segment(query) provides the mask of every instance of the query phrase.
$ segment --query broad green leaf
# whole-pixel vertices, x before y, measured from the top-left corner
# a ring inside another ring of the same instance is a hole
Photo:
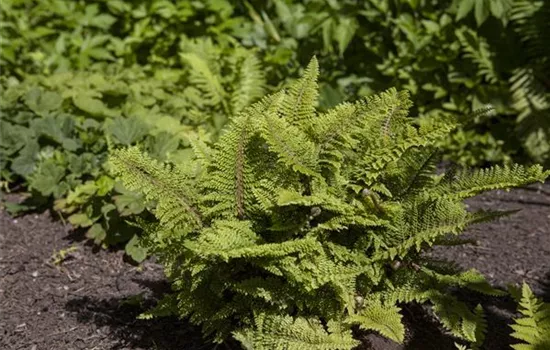
[[[338,24],[334,30],[334,37],[337,42],[340,57],[343,57],[344,52],[353,38],[355,33],[359,26],[356,19],[347,17],[349,18],[344,18],[340,19]]]
[[[48,91],[44,92],[41,88],[36,87],[29,90],[25,97],[25,101],[27,105],[32,111],[41,116],[45,116],[51,111],[59,109],[64,99],[58,94],[54,92]]]
[[[78,227],[87,227],[93,225],[93,221],[87,214],[83,213],[77,213],[68,217],[68,220],[73,226]]]
[[[490,9],[488,1],[492,0],[477,0],[475,6],[475,15],[476,21],[478,26],[481,26],[483,24],[490,14]],[[493,1],[497,1],[498,0],[493,0]]]
[[[86,233],[86,237],[93,240],[95,244],[99,244],[104,241],[107,235],[107,233],[100,224],[96,223],[95,225],[94,223]]]
[[[134,118],[130,118],[116,117],[106,125],[107,130],[106,131],[113,136],[115,141],[121,144],[127,145],[131,145],[141,140],[147,134],[148,130],[147,125],[142,122],[138,119]]]
[[[456,20],[459,20],[466,17],[473,9],[476,2],[482,2],[485,0],[460,0],[456,18]]]
[[[147,257],[147,249],[143,247],[139,244],[139,239],[137,235],[134,235],[126,245],[125,248],[125,252],[135,261],[139,263],[146,259]]]
[[[32,174],[32,177],[29,182],[30,187],[39,191],[42,195],[47,196],[58,193],[60,188],[60,183],[65,175],[65,168],[50,161],[45,161],[39,165],[39,167],[36,172]]]
[[[102,101],[96,98],[81,93],[73,96],[73,104],[81,110],[95,117],[104,117],[113,116],[114,112],[109,110]]]

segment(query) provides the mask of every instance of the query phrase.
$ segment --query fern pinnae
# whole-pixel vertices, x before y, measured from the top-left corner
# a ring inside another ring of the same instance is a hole
[[[110,161],[116,174],[121,176],[124,184],[132,190],[139,190],[143,192],[149,200],[154,200],[158,201],[158,214],[163,222],[170,227],[185,226],[190,222],[192,227],[202,227],[202,218],[199,210],[194,206],[181,185],[173,186],[173,182],[174,174],[179,174],[176,168],[168,168],[160,164],[140,151],[136,146],[131,148],[117,150],[111,153]],[[174,211],[178,206],[185,212],[189,213],[190,217],[185,216],[179,219]],[[184,178],[183,174],[179,175]]]
[[[194,83],[202,90],[209,99],[212,104],[217,105],[221,105],[226,115],[230,115],[229,107],[227,104],[225,97],[225,92],[219,80],[219,76],[212,72],[206,61],[194,53],[181,53],[180,55],[183,60],[192,67],[190,80]]]
[[[310,176],[319,176],[316,170],[317,158],[314,144],[310,141],[305,133],[297,127],[287,122],[286,119],[279,116],[279,109],[275,107],[288,98],[283,94],[279,94],[274,97],[273,110],[269,110],[264,115],[262,123],[262,134],[269,146],[271,150],[278,154],[280,162],[297,172]]]
[[[319,67],[317,59],[314,57],[308,65],[302,77],[291,86],[288,90],[288,98],[285,99],[283,106],[283,114],[287,119],[290,124],[298,125],[304,128],[303,124],[311,121],[315,115],[315,106],[317,102],[318,94],[318,89],[317,80],[319,73]]]
[[[541,350],[549,348],[550,344],[550,304],[544,302],[535,296],[530,287],[524,282],[520,290],[516,290],[516,287],[511,287],[511,293],[518,303],[518,311],[522,317],[516,318],[514,324],[511,325],[512,331],[511,336],[521,342],[512,345],[512,348],[518,350]]]
[[[245,213],[244,210],[244,173],[245,151],[245,141],[247,138],[247,132],[246,128],[242,128],[241,135],[238,142],[235,166],[235,175],[236,189],[235,187],[236,194],[237,214],[240,219],[244,218]]]
[[[233,114],[237,114],[244,110],[244,108],[263,96],[266,84],[264,71],[262,70],[261,63],[254,53],[251,53],[246,50],[242,50],[242,54],[236,56],[244,56],[244,58],[239,60],[239,62],[235,68],[238,72],[237,81],[237,87],[233,92],[231,98],[231,109]]]

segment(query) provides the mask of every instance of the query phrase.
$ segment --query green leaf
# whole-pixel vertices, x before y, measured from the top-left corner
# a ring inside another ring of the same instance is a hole
[[[97,223],[93,225],[92,225],[90,229],[86,232],[86,237],[93,240],[95,244],[99,244],[104,241],[107,235],[107,233],[103,228],[101,224]]]
[[[65,175],[65,168],[54,163],[50,161],[47,161],[40,164],[39,167],[35,173],[33,173],[32,177],[29,182],[30,187],[39,191],[42,195],[47,196],[57,194],[61,184],[60,183]]]
[[[489,5],[486,0],[477,0],[475,6],[475,15],[476,21],[478,26],[481,26],[483,24],[490,14],[490,10]]]
[[[343,57],[344,52],[353,38],[359,26],[355,18],[341,18],[338,24],[333,33],[334,37],[337,42],[340,57]]]
[[[40,147],[36,140],[32,140],[23,148],[19,154],[13,161],[11,165],[11,169],[17,174],[26,177],[30,175],[34,170],[36,165],[36,158],[40,150]]]
[[[131,145],[137,142],[142,140],[144,136],[148,134],[148,129],[147,125],[138,119],[134,118],[130,118],[116,117],[106,125],[107,130],[105,131],[110,134],[111,134],[116,142],[125,145]]]
[[[93,225],[93,221],[92,220],[87,214],[83,213],[78,213],[72,215],[68,217],[68,220],[73,226],[78,227],[87,227]]]
[[[483,2],[485,0],[459,0],[460,4],[457,13],[456,19],[457,21],[462,19],[466,17],[472,10],[476,2],[479,3],[479,2]]]
[[[113,116],[114,113],[108,109],[102,101],[98,99],[85,94],[80,93],[73,96],[72,100],[76,107],[85,112],[95,117],[99,117],[103,118],[106,117]]]
[[[146,259],[147,255],[147,249],[143,247],[139,244],[139,239],[137,235],[134,235],[126,245],[125,248],[125,252],[135,261],[139,263]]]
[[[25,97],[25,101],[27,105],[32,111],[41,116],[45,116],[49,112],[60,108],[63,101],[63,98],[58,94],[54,92],[49,91],[43,92],[43,90],[36,87],[29,90]]]
[[[114,201],[118,211],[121,216],[127,216],[141,213],[145,208],[144,197],[140,194],[126,190],[122,194],[113,196]]]

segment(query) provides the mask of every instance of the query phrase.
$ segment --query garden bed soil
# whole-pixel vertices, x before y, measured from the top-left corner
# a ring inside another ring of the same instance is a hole
[[[63,349],[214,349],[214,345],[202,340],[198,329],[174,318],[139,320],[135,317],[149,307],[168,289],[160,266],[150,259],[139,265],[130,264],[125,260],[121,251],[106,251],[92,246],[60,221],[53,219],[48,212],[13,218],[0,210],[0,348],[40,350]],[[523,209],[509,217],[470,228],[464,236],[478,240],[478,245],[436,248],[429,254],[434,257],[451,259],[463,267],[479,269],[494,284],[501,287],[526,281],[538,295],[550,302],[550,182],[508,192],[495,191],[468,201],[471,209]],[[455,340],[444,332],[426,307],[418,305],[407,305],[403,310],[408,329],[406,345],[399,345],[373,334],[357,334],[363,341],[362,349],[453,349]],[[480,303],[486,308],[490,331],[486,343],[486,349],[505,349],[510,342],[508,325],[514,315],[515,306],[510,298],[492,298],[464,293],[460,296],[474,304]],[[54,262],[64,251],[67,255],[57,263]],[[224,349],[237,347],[225,344],[217,348]]]

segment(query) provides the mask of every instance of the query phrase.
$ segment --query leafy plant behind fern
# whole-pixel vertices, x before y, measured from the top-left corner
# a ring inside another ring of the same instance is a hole
[[[266,83],[260,63],[253,51],[242,48],[221,48],[206,40],[187,40],[181,55],[191,59],[180,69],[155,70],[154,74],[137,68],[121,69],[117,66],[110,66],[107,72],[83,72],[55,74],[49,77],[31,75],[23,82],[3,78],[0,87],[2,113],[0,117],[0,178],[4,188],[9,189],[18,184],[27,186],[31,195],[29,202],[49,203],[49,199],[55,199],[54,209],[67,218],[74,227],[85,229],[88,237],[98,244],[109,246],[122,243],[126,244],[126,250],[137,262],[145,258],[144,251],[137,246],[133,231],[125,222],[129,215],[142,215],[146,205],[142,196],[127,190],[108,175],[105,163],[108,152],[107,137],[114,146],[139,144],[156,159],[185,163],[191,152],[190,143],[199,136],[216,139],[227,118],[263,96]],[[7,204],[8,208],[33,209],[29,207]]]
[[[495,167],[483,170],[451,172],[440,178],[434,175],[437,160],[435,145],[458,124],[443,115],[417,127],[407,116],[411,103],[407,93],[391,89],[380,94],[354,103],[343,103],[324,113],[316,112],[318,65],[314,58],[300,79],[287,89],[268,96],[235,116],[218,141],[211,146],[199,139],[194,141],[195,161],[181,165],[156,161],[135,147],[114,150],[110,158],[112,169],[129,189],[142,192],[147,199],[156,202],[157,224],[142,223],[142,243],[157,255],[164,264],[174,290],[146,317],[174,313],[202,326],[205,333],[220,342],[233,335],[247,349],[349,349],[359,344],[350,331],[355,327],[375,331],[398,342],[403,342],[405,330],[401,321],[400,304],[413,301],[430,303],[444,326],[456,336],[477,346],[483,341],[485,323],[481,306],[472,311],[449,292],[455,286],[498,296],[502,292],[492,289],[480,274],[472,270],[459,273],[421,256],[422,250],[435,244],[456,244],[456,237],[466,226],[506,214],[502,212],[468,212],[462,200],[484,191],[519,186],[545,179],[550,173],[537,166]]]

